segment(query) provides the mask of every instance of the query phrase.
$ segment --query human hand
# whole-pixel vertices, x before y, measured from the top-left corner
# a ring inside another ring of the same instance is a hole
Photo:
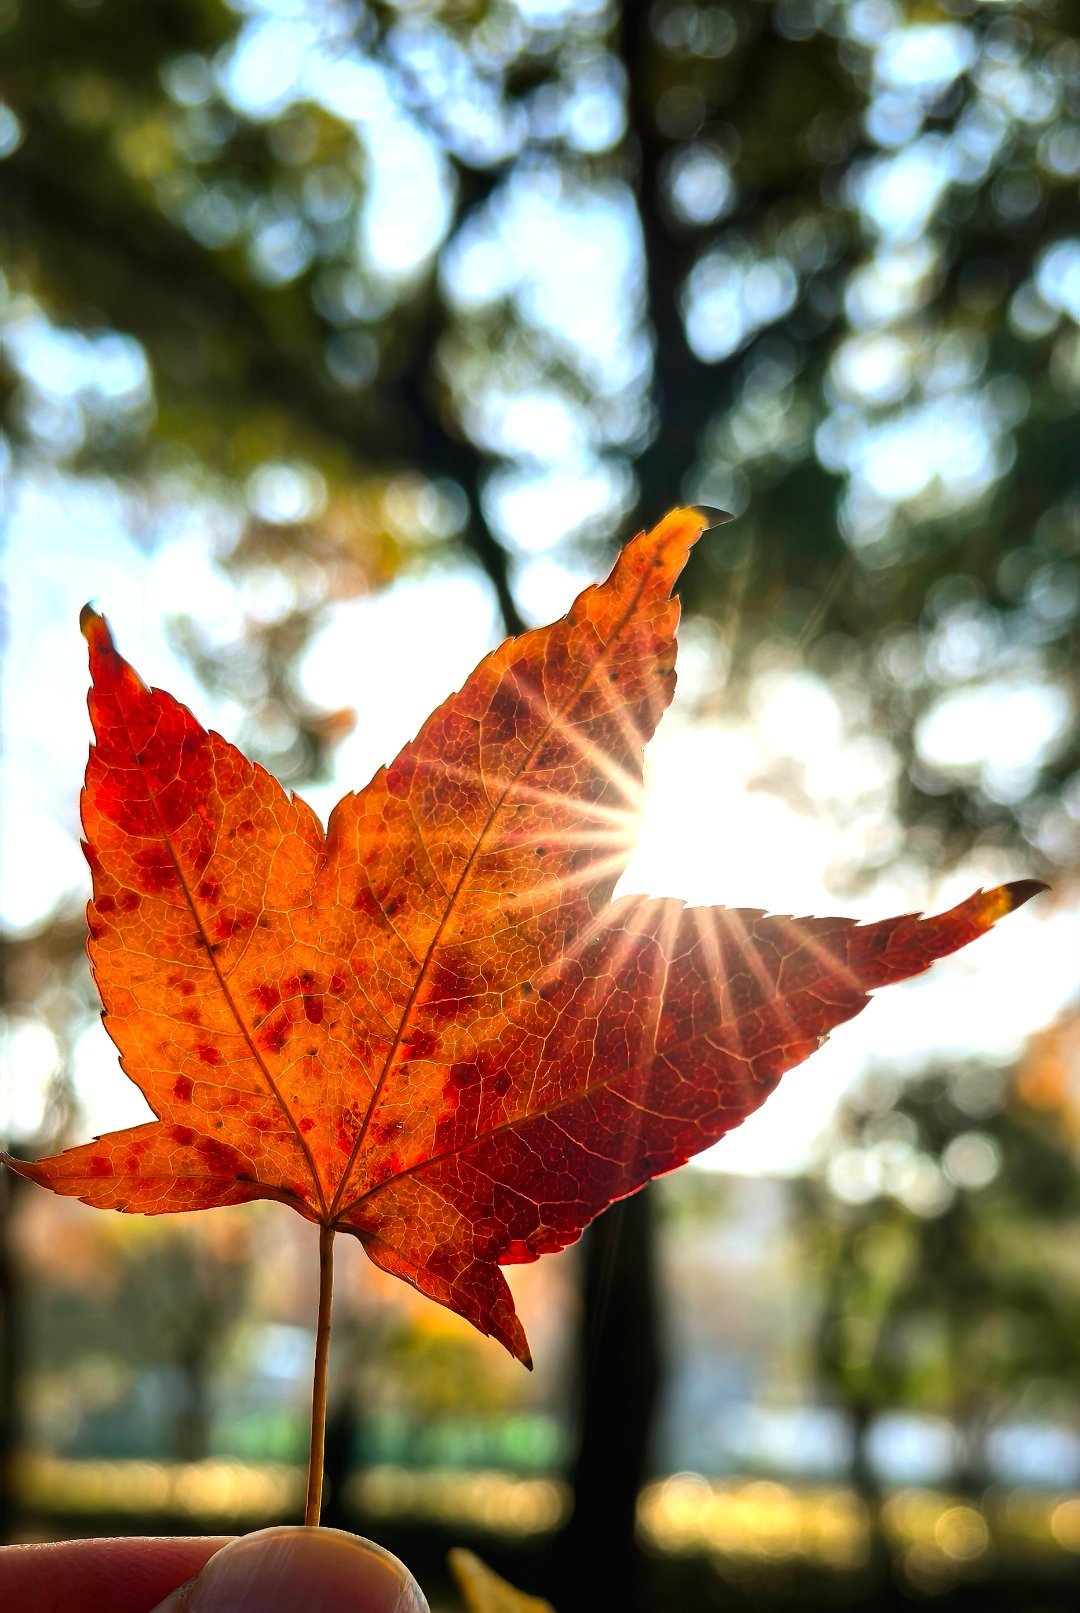
[[[428,1605],[416,1581],[396,1557],[368,1540],[336,1530],[278,1526],[240,1537],[108,1539],[0,1548],[0,1605],[6,1613],[325,1613],[428,1613]]]

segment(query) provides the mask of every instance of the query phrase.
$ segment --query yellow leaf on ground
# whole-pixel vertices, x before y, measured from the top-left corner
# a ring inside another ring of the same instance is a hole
[[[449,1566],[466,1603],[468,1613],[556,1613],[549,1602],[516,1589],[484,1564],[473,1552],[455,1547],[448,1555]]]

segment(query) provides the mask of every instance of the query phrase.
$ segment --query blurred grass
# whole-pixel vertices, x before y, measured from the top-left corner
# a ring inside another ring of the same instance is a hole
[[[139,1530],[147,1518],[172,1519],[178,1529],[239,1530],[262,1526],[299,1512],[304,1477],[296,1465],[211,1459],[195,1462],[75,1460],[25,1454],[16,1461],[16,1478],[27,1525],[77,1522],[80,1527],[99,1516]],[[861,1569],[868,1557],[870,1525],[866,1508],[853,1489],[842,1486],[799,1486],[759,1480],[714,1480],[682,1472],[647,1486],[639,1501],[639,1527],[646,1549],[662,1555],[797,1561],[840,1572]],[[1075,1558],[1080,1569],[1080,1494],[994,1486],[977,1502],[944,1491],[910,1488],[893,1491],[883,1505],[882,1527],[892,1549],[915,1566],[986,1571],[989,1565],[1051,1557]],[[564,1520],[571,1502],[567,1485],[548,1478],[524,1478],[496,1471],[417,1470],[381,1463],[353,1476],[343,1498],[348,1511],[366,1520],[394,1525],[423,1523],[511,1540],[552,1534]]]

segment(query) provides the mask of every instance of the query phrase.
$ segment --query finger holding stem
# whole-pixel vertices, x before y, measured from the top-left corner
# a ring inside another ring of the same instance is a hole
[[[319,1525],[322,1500],[324,1465],[327,1377],[332,1308],[334,1231],[332,1227],[320,1226],[319,1257],[320,1279],[314,1370],[305,1525],[315,1527]]]

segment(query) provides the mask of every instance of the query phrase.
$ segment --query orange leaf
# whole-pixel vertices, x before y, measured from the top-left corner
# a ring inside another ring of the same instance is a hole
[[[157,1119],[35,1163],[8,1161],[33,1180],[97,1206],[150,1214],[277,1198],[317,1223],[356,1234],[374,1262],[467,1318],[527,1363],[528,1346],[500,1267],[564,1247],[605,1207],[714,1142],[762,1103],[784,1072],[812,1053],[832,1028],[863,1010],[869,990],[913,975],[976,937],[1043,887],[1027,880],[975,895],[946,915],[859,925],[845,918],[799,919],[630,897],[609,901],[635,838],[643,747],[672,696],[678,606],[671,590],[706,519],[684,508],[627,544],[605,583],[585,589],[563,620],[503,643],[433,715],[392,764],[336,806],[325,834],[311,810],[164,692],[148,689],[116,651],[103,619],[87,610],[94,731],[82,815],[94,881],[89,950],[109,1032]]]

